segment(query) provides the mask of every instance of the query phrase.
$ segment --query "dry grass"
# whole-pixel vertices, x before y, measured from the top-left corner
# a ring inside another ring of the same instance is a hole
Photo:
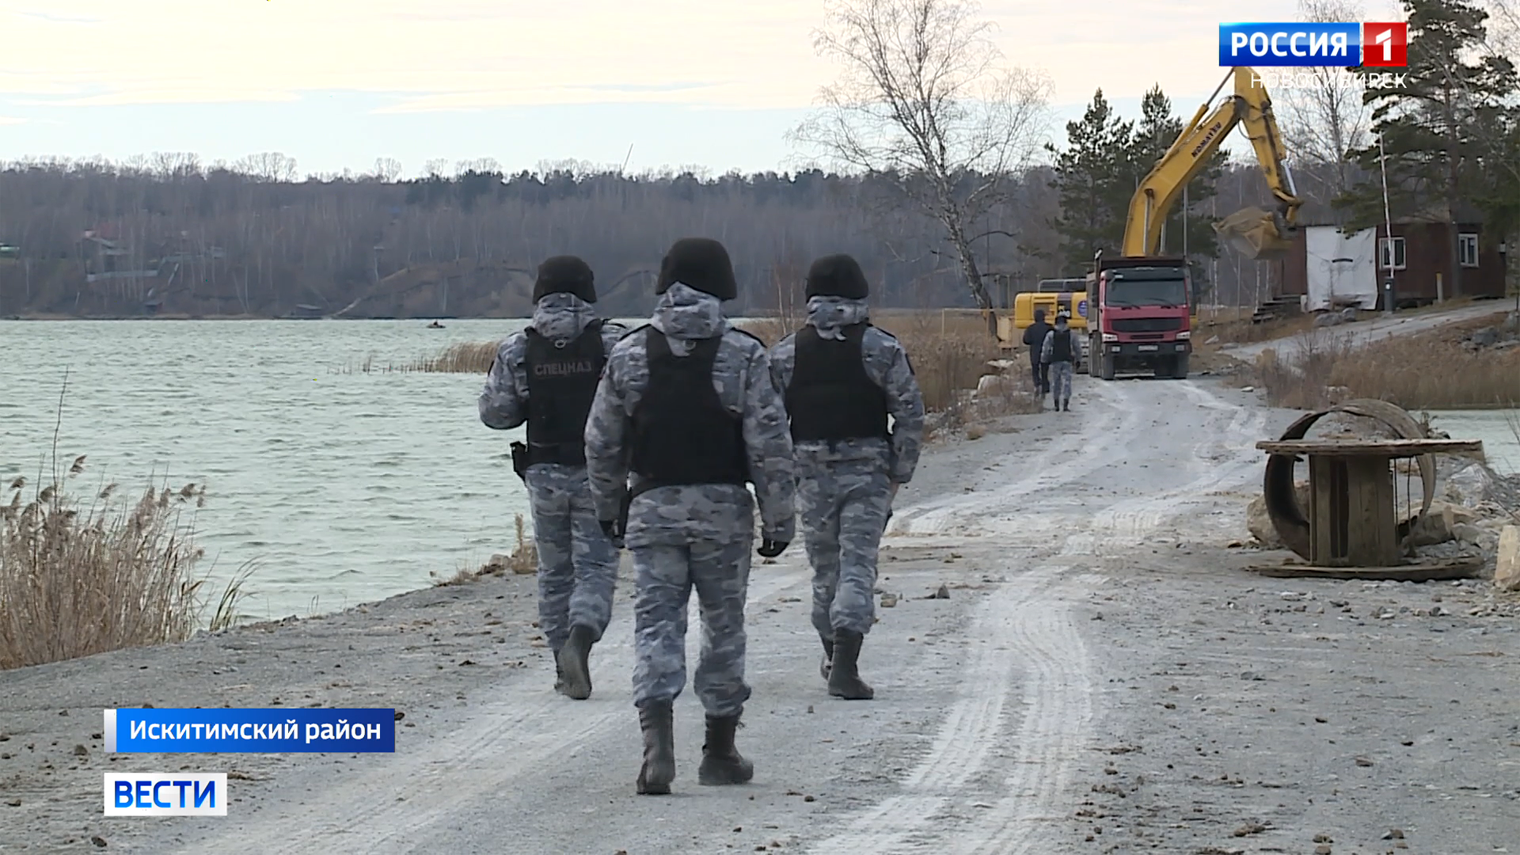
[[[85,456],[77,457],[66,471],[58,471],[55,430],[53,472],[45,485],[41,476],[29,500],[24,500],[25,478],[10,483],[11,500],[0,509],[0,670],[76,658],[114,650],[186,640],[196,629],[203,610],[198,595],[206,579],[194,579],[194,568],[205,552],[195,545],[194,510],[205,503],[205,485],[187,484],[178,489],[148,487],[138,498],[117,495],[115,483],[107,485],[86,502],[76,498],[70,489],[84,470]],[[223,591],[209,626],[214,631],[231,624],[247,573],[242,571]]]
[[[407,372],[458,373],[484,374],[488,372],[495,358],[500,342],[493,341],[457,343],[449,346],[440,353],[430,358],[421,358],[408,365],[389,369]]]
[[[373,354],[356,363],[351,362],[329,371],[334,374],[377,373],[450,373],[483,374],[488,372],[494,360],[499,347],[500,341],[456,343],[431,356],[419,357],[408,363],[379,363]]]
[[[526,536],[526,524],[523,514],[519,513],[515,515],[515,527],[516,543],[512,552],[503,556],[493,556],[491,560],[477,568],[463,568],[447,579],[438,579],[434,582],[435,586],[446,586],[464,584],[488,575],[503,575],[508,572],[518,575],[529,575],[537,572],[538,558],[535,542]]]
[[[1342,338],[1318,330],[1299,337],[1301,356],[1290,365],[1271,349],[1260,354],[1255,367],[1255,377],[1273,405],[1306,410],[1321,409],[1337,401],[1353,398],[1374,398],[1389,401],[1409,410],[1506,408],[1520,405],[1520,348],[1468,351],[1460,343],[1463,334],[1477,326],[1492,325],[1491,318],[1419,335],[1384,339],[1353,348]]]
[[[1304,314],[1254,324],[1248,311],[1243,318],[1229,318],[1211,322],[1207,317],[1199,317],[1199,329],[1194,335],[1195,344],[1215,341],[1217,337],[1217,343],[1230,343],[1243,344],[1259,342],[1308,332],[1314,329],[1314,315]]]

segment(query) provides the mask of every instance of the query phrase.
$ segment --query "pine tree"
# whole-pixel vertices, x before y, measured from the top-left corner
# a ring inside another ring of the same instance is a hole
[[[1503,159],[1507,106],[1516,89],[1515,67],[1507,58],[1478,50],[1485,43],[1487,13],[1467,0],[1404,0],[1409,30],[1408,65],[1402,86],[1368,90],[1363,98],[1373,109],[1373,144],[1351,154],[1372,178],[1336,200],[1336,206],[1350,210],[1353,226],[1368,227],[1384,218],[1378,138],[1385,152],[1390,208],[1394,217],[1437,209],[1455,219],[1463,207],[1480,204],[1491,184],[1489,173],[1503,169],[1484,169],[1484,159]],[[1448,273],[1453,297],[1462,294],[1456,228],[1451,229]],[[1383,69],[1362,68],[1358,74],[1378,73]]]
[[[1062,256],[1066,275],[1077,275],[1090,269],[1093,256],[1099,249],[1108,254],[1116,254],[1122,237],[1128,200],[1134,189],[1132,171],[1128,168],[1133,124],[1119,120],[1099,88],[1080,121],[1066,123],[1068,147],[1062,152],[1047,144],[1047,150],[1057,155],[1053,186],[1059,190],[1061,214],[1052,224],[1062,239]]]

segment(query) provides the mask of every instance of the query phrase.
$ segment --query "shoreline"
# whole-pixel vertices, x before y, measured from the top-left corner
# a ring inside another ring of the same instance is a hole
[[[394,707],[403,716],[397,723],[397,758],[476,715],[480,695],[542,696],[532,709],[548,714],[566,700],[551,691],[554,664],[538,627],[536,575],[505,572],[427,587],[325,613],[243,623],[214,633],[201,629],[185,642],[126,649],[0,672],[0,776],[13,807],[0,800],[0,829],[16,828],[22,851],[49,851],[76,846],[92,849],[91,836],[104,838],[113,850],[161,852],[169,845],[150,824],[129,825],[100,816],[100,774],[185,766],[226,772],[240,794],[297,771],[344,763],[343,755],[232,754],[228,755],[103,754],[101,709],[129,707]],[[999,418],[979,440],[952,439],[925,449],[915,480],[903,488],[898,501],[919,503],[959,495],[984,467],[987,454],[1009,455],[1028,434],[1053,435],[1060,428],[1037,414]],[[801,542],[796,542],[777,560],[752,559],[750,609],[751,671],[765,671],[767,658],[754,649],[758,636],[802,640],[810,652],[817,643],[807,617],[808,572]],[[631,653],[632,581],[630,556],[623,550],[613,608],[614,623],[593,655],[593,670],[625,667]],[[886,548],[879,583],[919,598],[946,581],[941,549],[927,568],[905,566]],[[592,704],[605,705],[610,694],[613,719],[633,718],[627,683],[597,674]],[[694,620],[688,633],[689,669],[701,635]],[[968,603],[961,597],[947,605],[960,614]],[[695,703],[689,685],[681,704]]]

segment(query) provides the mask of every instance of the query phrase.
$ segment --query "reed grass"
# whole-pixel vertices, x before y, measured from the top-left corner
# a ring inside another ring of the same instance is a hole
[[[513,551],[504,556],[493,556],[491,560],[477,568],[463,567],[451,577],[441,578],[434,574],[436,586],[447,586],[464,584],[488,575],[503,575],[509,572],[518,575],[529,575],[537,572],[538,558],[535,541],[527,536],[524,514],[516,513],[514,518],[516,543]]]
[[[36,665],[116,650],[185,640],[196,630],[204,610],[201,593],[207,579],[195,577],[195,567],[205,553],[195,542],[194,511],[205,504],[206,486],[190,483],[178,488],[148,486],[141,494],[122,494],[112,482],[81,500],[76,481],[85,471],[86,455],[78,456],[65,470],[58,465],[57,436],[63,414],[61,393],[50,474],[40,473],[28,499],[25,477],[9,483],[10,501],[0,508],[0,670]],[[248,573],[245,567],[222,592],[208,625],[214,631],[232,624]]]
[[[1320,329],[1298,336],[1299,356],[1289,362],[1270,349],[1261,353],[1256,362],[1253,373],[1273,405],[1314,411],[1349,398],[1373,398],[1388,401],[1408,410],[1512,408],[1520,405],[1520,348],[1470,350],[1461,344],[1461,335],[1475,326],[1471,323],[1411,336],[1386,338],[1353,347],[1346,338]],[[1476,325],[1491,325],[1491,320]]]
[[[500,342],[464,342],[450,345],[434,356],[420,358],[407,365],[397,367],[392,370],[407,372],[456,373],[484,374],[488,372],[496,356]]]

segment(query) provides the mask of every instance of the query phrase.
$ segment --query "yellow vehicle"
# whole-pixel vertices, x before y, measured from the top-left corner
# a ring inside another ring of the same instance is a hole
[[[1024,291],[1015,295],[1012,315],[997,315],[997,336],[1001,348],[1008,349],[1021,345],[1024,331],[1033,324],[1035,310],[1043,310],[1045,323],[1052,324],[1058,313],[1066,313],[1070,327],[1085,333],[1087,328],[1086,280],[1081,278],[1040,280],[1035,291]],[[1079,354],[1076,367],[1083,368],[1084,361]]]
[[[1252,68],[1234,67],[1214,95],[1234,78],[1234,93],[1207,116],[1209,104],[1203,105],[1138,187],[1130,202],[1120,258],[1105,260],[1100,252],[1087,282],[1090,366],[1105,380],[1113,380],[1118,370],[1137,367],[1165,377],[1186,378],[1198,305],[1187,258],[1158,256],[1166,216],[1183,191],[1237,125],[1243,125],[1276,203],[1274,212],[1250,207],[1214,225],[1216,231],[1249,258],[1279,255],[1287,251],[1301,201],[1297,196],[1284,160],[1285,151],[1268,96]]]
[[[1259,208],[1247,208],[1214,225],[1216,231],[1250,259],[1280,255],[1288,250],[1291,232],[1296,228],[1296,215],[1303,202],[1296,195],[1291,176],[1284,161],[1286,153],[1267,92],[1252,68],[1235,67],[1210,97],[1210,103],[1233,77],[1234,92],[1207,116],[1209,102],[1201,106],[1173,144],[1141,182],[1131,200],[1121,250],[1123,257],[1155,256],[1159,251],[1165,218],[1189,182],[1201,172],[1206,163],[1237,125],[1243,126],[1277,206],[1270,213]]]
[[[1249,258],[1271,257],[1286,252],[1301,204],[1284,161],[1285,151],[1267,92],[1252,68],[1234,67],[1136,189],[1129,206],[1121,248],[1125,258],[1154,257],[1159,252],[1167,216],[1187,185],[1202,169],[1237,125],[1243,126],[1276,203],[1274,212],[1249,207],[1215,224],[1215,231]],[[1063,288],[1059,296],[1035,291],[1016,295],[1012,315],[999,318],[998,335],[1003,347],[1018,346],[1023,332],[1033,321],[1033,308],[1050,306],[1070,304],[1070,325],[1088,330],[1097,308],[1091,275],[1087,287]],[[1233,78],[1233,93],[1210,112],[1210,104]],[[1197,300],[1188,293],[1189,327],[1197,325]]]
[[[1070,327],[1086,330],[1086,283],[1085,279],[1060,279],[1040,280],[1035,292],[1023,292],[1015,295],[1013,321],[1015,329],[1021,331],[1032,325],[1035,310],[1044,309],[1046,323],[1052,323],[1058,312],[1066,312]]]

